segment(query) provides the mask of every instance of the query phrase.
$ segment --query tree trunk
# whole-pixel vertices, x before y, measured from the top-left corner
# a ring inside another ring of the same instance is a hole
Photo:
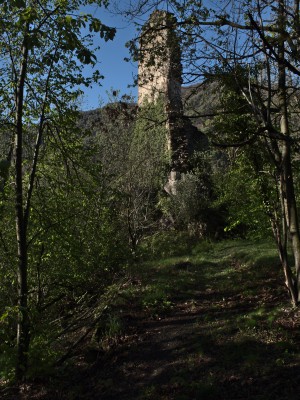
[[[282,146],[283,146],[282,155],[282,159],[281,194],[284,205],[284,210],[287,227],[289,233],[292,246],[295,268],[296,275],[296,279],[294,283],[294,288],[296,297],[298,303],[300,300],[300,294],[299,290],[300,286],[300,240],[298,218],[297,208],[294,189],[293,175],[292,170],[291,162],[290,145],[288,142],[284,142]]]
[[[23,114],[24,96],[25,80],[27,68],[28,49],[27,45],[26,34],[22,48],[22,57],[16,93],[16,118],[14,160],[15,162],[15,200],[16,222],[16,235],[18,254],[18,307],[19,311],[17,325],[17,363],[15,373],[16,380],[20,381],[25,379],[28,363],[28,355],[30,339],[29,314],[28,305],[28,295],[27,272],[28,267],[27,244],[27,225],[25,222],[23,204],[24,200],[23,195]]]
[[[287,242],[287,227],[283,202],[281,205],[282,212],[281,215],[282,216],[281,229],[280,228],[280,222],[279,217],[276,212],[271,219],[271,223],[272,227],[273,235],[275,239],[277,247],[282,268],[284,273],[285,279],[285,284],[289,292],[293,305],[297,305],[297,292],[295,286],[295,280],[291,269],[288,261]]]
[[[279,34],[278,43],[278,90],[279,106],[281,114],[281,122],[280,127],[281,133],[285,136],[285,140],[282,141],[281,150],[280,183],[281,181],[280,192],[283,204],[287,228],[291,241],[296,273],[295,291],[298,303],[300,300],[300,295],[299,291],[300,283],[300,240],[297,208],[295,196],[291,155],[291,147],[287,101],[286,73],[285,60],[285,37],[284,37],[286,21],[284,0],[279,0],[278,17]]]

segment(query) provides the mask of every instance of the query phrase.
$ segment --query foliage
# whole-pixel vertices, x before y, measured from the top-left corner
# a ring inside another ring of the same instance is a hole
[[[145,235],[152,231],[157,221],[158,212],[157,207],[158,192],[162,189],[166,171],[167,161],[165,117],[162,100],[155,104],[146,104],[138,111],[129,95],[120,97],[115,90],[112,97],[113,102],[107,105],[103,109],[83,114],[81,125],[92,133],[87,139],[88,146],[95,150],[95,159],[100,163],[107,187],[120,194],[115,199],[114,204],[124,232],[128,238],[132,251],[136,252],[138,242]]]
[[[139,241],[144,237],[152,233],[157,226],[160,214],[158,203],[159,194],[162,190],[168,165],[169,157],[166,146],[167,138],[166,124],[163,99],[159,99],[155,104],[146,103],[138,111],[132,135],[132,139],[130,143],[129,155],[126,173],[122,186],[124,199],[123,212],[123,217],[127,224],[128,232],[132,248],[134,252]]]
[[[117,190],[123,191],[124,182],[128,176],[130,147],[131,145],[137,109],[131,97],[126,95],[120,97],[117,91],[113,91],[111,98],[111,102],[107,104],[102,108],[95,110],[82,113],[79,122],[79,127],[87,133],[86,142],[89,148],[93,149],[95,158],[101,165],[102,171],[105,175],[107,184]]]
[[[0,271],[5,271],[5,263],[11,264],[4,276],[14,275],[12,296],[7,295],[7,287],[3,288],[5,301],[9,296],[9,306],[18,304],[17,327],[17,346],[16,379],[20,381],[24,379],[27,371],[30,340],[34,333],[34,320],[35,310],[32,306],[32,297],[37,296],[37,308],[46,306],[42,303],[43,292],[48,292],[50,286],[45,285],[41,271],[49,259],[52,265],[47,269],[55,275],[52,262],[59,264],[58,259],[51,259],[47,246],[52,245],[56,234],[49,227],[45,228],[40,221],[51,218],[44,214],[43,205],[36,203],[35,192],[42,193],[48,183],[45,177],[48,173],[42,161],[51,163],[51,141],[61,151],[64,162],[71,154],[71,146],[66,145],[64,135],[68,133],[66,126],[75,128],[75,102],[81,92],[78,85],[89,85],[93,82],[98,82],[101,77],[99,70],[95,70],[92,77],[83,77],[83,69],[85,64],[96,65],[96,57],[94,53],[92,35],[98,33],[106,42],[114,37],[115,29],[104,25],[90,14],[79,13],[80,8],[93,3],[88,0],[51,2],[46,0],[41,2],[29,1],[2,1],[0,12],[1,20],[0,37],[1,47],[0,108],[1,114],[0,129],[4,139],[1,149],[0,159],[8,164],[8,168],[1,174],[1,219],[10,225],[1,227],[2,249],[6,257]],[[51,176],[55,184],[54,191],[58,198],[65,189],[64,196],[75,194],[56,176]],[[56,205],[48,209],[56,224],[62,222],[57,207],[59,199]],[[61,251],[58,258],[70,261],[65,253]],[[9,206],[13,201],[15,208],[15,219]],[[11,234],[11,228],[16,225],[15,239]],[[44,197],[47,209],[50,195]],[[83,28],[88,29],[90,33],[83,35]],[[67,169],[59,172],[66,172],[66,178],[70,177]],[[46,239],[44,230],[51,234]],[[14,193],[10,189],[14,184]],[[74,233],[69,231],[69,237]],[[46,247],[43,240],[47,240]]]
[[[219,72],[218,78],[222,85],[222,94],[220,98],[220,106],[225,112],[213,118],[211,123],[209,135],[212,141],[218,148],[224,160],[219,168],[214,168],[213,180],[216,187],[216,196],[215,205],[226,209],[227,225],[224,230],[246,236],[251,235],[264,237],[269,234],[271,229],[269,221],[271,213],[279,207],[276,190],[276,173],[268,152],[264,147],[256,134],[258,124],[249,112],[249,107],[244,97],[240,94],[234,77],[230,74]],[[239,68],[239,74],[243,74],[243,70]],[[239,83],[245,78],[241,76]]]
[[[98,297],[116,277],[123,275],[130,258],[129,248],[114,205],[117,201],[119,194],[108,187],[100,164],[94,162],[94,151],[86,149],[85,138],[73,125],[72,129],[66,126],[66,132],[60,132],[60,144],[64,151],[63,153],[53,138],[47,138],[44,143],[45,148],[41,156],[37,179],[38,183],[32,201],[31,223],[29,231],[29,284],[31,288],[29,299],[32,348],[30,352],[30,375],[50,371],[53,364],[63,351],[55,345],[56,337],[62,328],[53,321],[63,320],[75,311],[74,306],[82,296],[93,298],[97,293]],[[1,272],[3,277],[1,291],[1,309],[8,305],[12,308],[16,301],[15,278],[14,270],[15,264],[13,242],[14,232],[12,228],[14,217],[12,207],[6,206],[1,253]],[[14,353],[14,338],[11,334],[15,326],[14,315],[6,318],[3,327],[3,344],[7,343],[6,356],[9,361],[6,367],[3,363],[2,373],[8,378],[15,362]],[[13,193],[7,193],[9,205],[9,200]],[[46,355],[45,348],[50,348]],[[49,324],[52,328],[49,332]]]
[[[162,287],[150,287],[145,289],[141,299],[142,306],[147,314],[152,317],[159,317],[163,314],[170,311],[172,307],[172,303],[169,298],[167,291]]]
[[[200,237],[215,234],[217,227],[223,225],[217,210],[213,208],[214,190],[212,176],[212,161],[210,151],[203,151],[196,152],[190,157],[191,171],[182,174],[181,180],[176,183],[176,194],[171,196],[161,196],[159,205],[163,213],[165,218],[171,221],[173,227],[177,230],[187,231],[192,235]]]
[[[261,191],[261,185],[262,181],[272,183],[272,177],[265,175],[259,176],[249,161],[247,149],[238,152],[236,159],[231,161],[227,166],[226,170],[215,174],[214,181],[216,186],[217,198],[215,201],[215,206],[226,208],[226,222],[225,231],[244,236],[249,236],[264,237],[270,235],[270,227],[268,213],[268,209],[265,197]],[[270,195],[269,202],[272,201],[272,192],[270,187],[269,193]]]
[[[136,120],[130,152],[130,157],[132,161],[133,171],[133,177],[135,177],[134,173],[136,173],[136,179],[141,186],[152,187],[156,190],[161,187],[170,158],[167,147],[167,139],[166,116],[164,108],[164,102],[161,97],[154,103],[145,103],[140,109]]]

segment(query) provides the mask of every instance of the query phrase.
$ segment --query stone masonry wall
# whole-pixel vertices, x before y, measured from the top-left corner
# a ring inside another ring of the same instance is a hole
[[[173,15],[164,11],[155,11],[150,17],[149,21],[145,25],[142,32],[140,43],[140,59],[138,73],[138,104],[141,105],[146,101],[151,102],[155,102],[159,96],[163,96],[171,109],[178,112],[182,111],[181,93],[181,75],[182,71],[181,62],[181,57],[179,43],[174,29],[176,24],[176,20]]]
[[[156,10],[150,17],[143,29],[140,42],[140,59],[138,73],[138,103],[141,108],[149,102],[156,102],[159,97],[163,98],[165,106],[168,136],[166,139],[166,145],[167,149],[170,153],[170,172],[165,189],[169,192],[174,194],[176,190],[176,182],[188,168],[188,137],[186,127],[186,123],[183,118],[183,109],[181,95],[182,71],[180,45],[179,40],[176,34],[176,20],[173,15],[165,11],[160,11]]]

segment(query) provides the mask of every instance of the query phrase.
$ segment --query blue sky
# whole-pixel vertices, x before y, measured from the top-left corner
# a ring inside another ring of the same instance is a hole
[[[98,63],[96,67],[105,78],[101,82],[101,86],[95,85],[91,88],[83,88],[85,93],[80,103],[81,110],[89,110],[97,108],[101,106],[109,101],[109,95],[106,93],[112,90],[120,90],[120,94],[131,94],[136,97],[137,93],[137,87],[128,88],[128,85],[133,85],[134,77],[137,73],[137,66],[130,62],[123,61],[125,57],[129,57],[129,52],[125,45],[125,43],[136,35],[136,28],[133,23],[126,21],[119,15],[109,13],[107,10],[99,7],[85,9],[101,20],[105,24],[117,28],[117,32],[113,41],[106,42],[100,38],[96,38],[95,44],[100,46],[100,50],[96,52]],[[85,72],[87,74],[91,71],[87,68]]]
[[[128,88],[128,85],[133,85],[135,76],[137,75],[137,66],[130,62],[124,61],[124,58],[129,57],[129,51],[125,46],[126,42],[135,37],[137,33],[136,26],[115,13],[107,11],[105,8],[97,6],[90,6],[81,11],[91,13],[105,24],[116,28],[117,32],[113,41],[106,42],[99,37],[95,39],[95,44],[100,46],[100,50],[96,53],[98,62],[97,68],[104,77],[101,83],[102,86],[95,85],[91,88],[83,88],[84,95],[79,105],[80,109],[85,110],[91,110],[102,106],[111,100],[108,94],[115,90],[119,90],[121,95],[128,94],[137,97],[137,87],[132,87]],[[144,24],[149,16],[149,12],[154,10],[150,8],[142,20],[140,17],[137,23]],[[209,6],[213,0],[204,0],[203,4]],[[119,5],[126,8],[127,0],[123,0]],[[92,73],[87,67],[84,73],[89,74]],[[135,0],[128,1],[134,4]]]

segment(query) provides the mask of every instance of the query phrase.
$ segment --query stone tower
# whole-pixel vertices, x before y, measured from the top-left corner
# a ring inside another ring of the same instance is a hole
[[[166,116],[166,124],[168,135],[166,139],[167,143],[167,148],[170,154],[170,171],[165,190],[169,193],[175,194],[176,190],[176,183],[188,168],[188,142],[183,115],[183,110],[181,94],[182,74],[181,55],[179,38],[176,33],[176,19],[172,14],[165,11],[157,10],[151,14],[149,20],[143,28],[140,43],[140,58],[138,72],[138,103],[140,107],[148,103],[155,103],[159,97],[163,99]]]
[[[182,112],[181,91],[182,78],[181,55],[178,37],[175,32],[176,20],[173,15],[165,11],[161,11],[157,10],[151,14],[149,21],[146,23],[143,29],[140,42],[140,60],[138,70],[138,104],[141,105],[146,101],[151,102],[155,102],[159,96],[163,97],[173,111]]]

